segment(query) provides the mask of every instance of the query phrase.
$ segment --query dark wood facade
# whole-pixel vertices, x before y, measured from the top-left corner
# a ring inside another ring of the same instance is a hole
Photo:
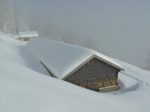
[[[118,73],[120,70],[100,60],[96,58],[94,58],[92,59],[80,68],[65,79],[65,81],[68,81],[69,82],[83,87],[86,88],[97,91],[99,91],[99,88],[107,87],[111,86],[118,85],[117,81],[118,77]]]

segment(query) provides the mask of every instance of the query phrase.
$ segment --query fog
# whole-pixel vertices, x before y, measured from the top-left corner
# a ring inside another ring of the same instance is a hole
[[[82,38],[90,37],[93,41],[95,45],[95,49],[102,53],[112,57],[117,58],[137,66],[143,68],[148,67],[148,63],[150,68],[150,29],[150,0],[15,0],[18,6],[26,12],[26,15],[31,16],[43,18],[43,20],[48,17],[50,21],[55,27],[64,32],[70,31]]]

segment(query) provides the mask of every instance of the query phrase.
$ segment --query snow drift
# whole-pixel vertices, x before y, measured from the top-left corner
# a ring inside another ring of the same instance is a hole
[[[61,80],[50,77],[47,72],[39,62],[39,60],[34,57],[25,47],[26,43],[22,42],[12,39],[12,37],[7,35],[1,34],[0,37],[0,97],[0,112],[102,112],[113,112],[111,111],[120,112],[149,112],[150,110],[149,103],[150,105],[150,72],[142,70],[129,64],[116,60],[117,62],[121,64],[125,67],[125,71],[119,74],[119,78],[121,86],[120,90],[115,92],[107,93],[100,93],[85,89]]]

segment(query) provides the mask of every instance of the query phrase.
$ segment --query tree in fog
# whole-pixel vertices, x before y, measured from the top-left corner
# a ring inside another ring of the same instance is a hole
[[[149,52],[147,57],[146,60],[146,67],[145,65],[144,69],[149,70],[150,70],[150,52]]]
[[[45,18],[37,16],[33,16],[35,17],[31,17],[30,20],[29,24],[30,30],[34,30],[39,32],[40,36],[43,37],[49,38],[53,40],[61,40],[59,32],[57,31],[60,31],[56,29],[51,22],[52,21],[48,18]]]
[[[4,32],[14,33],[16,29],[15,26],[14,10],[13,8],[12,1],[8,0],[0,0],[0,30]]]
[[[80,35],[76,32],[74,30],[68,29],[70,30],[64,29],[66,30],[62,29],[61,29],[57,27],[56,28],[56,24],[51,24],[53,23],[50,18],[51,17],[46,17],[35,15],[37,16],[30,16],[29,25],[30,30],[34,30],[39,32],[40,36],[41,37],[45,37],[53,40],[62,41],[66,43],[82,46],[93,49],[95,49],[95,46],[91,37],[89,36],[84,36]]]
[[[0,30],[3,32],[8,33],[12,33],[16,34],[20,31],[28,30],[27,29],[27,25],[26,25],[24,20],[22,19],[25,18],[21,15],[23,15],[23,11],[22,13],[15,5],[13,0],[0,0]]]
[[[78,34],[71,30],[67,30],[69,31],[62,31],[60,35],[60,37],[61,37],[63,42],[76,45],[81,45],[81,40],[80,42],[79,35]]]
[[[86,36],[88,37],[85,37],[82,45],[85,47],[92,49],[95,49],[95,45],[91,37],[90,36]]]

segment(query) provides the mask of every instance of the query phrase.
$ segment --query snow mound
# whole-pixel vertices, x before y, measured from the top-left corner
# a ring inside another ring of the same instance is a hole
[[[6,59],[27,67],[28,68],[41,73],[48,75],[48,73],[40,63],[39,60],[38,60],[27,50],[25,46],[28,43],[20,41],[19,41],[15,39],[13,39],[13,36],[15,35],[7,34],[1,34],[0,37],[0,57],[2,61],[1,62],[5,63],[5,61]]]
[[[44,67],[40,65],[38,60],[33,56],[29,53],[25,46],[26,43],[19,42],[13,39],[7,35],[1,35],[0,38],[0,98],[0,112],[101,112],[99,111],[108,112],[113,112],[111,111],[120,112],[149,112],[150,110],[149,103],[150,105],[150,89],[149,85],[150,79],[150,75],[149,77],[150,72],[144,71],[131,65],[127,64],[123,62],[117,61],[125,67],[125,72],[119,74],[119,78],[122,83],[122,85],[120,89],[116,95],[103,93],[100,93],[85,89],[61,80],[53,78],[42,74],[46,74]]]

